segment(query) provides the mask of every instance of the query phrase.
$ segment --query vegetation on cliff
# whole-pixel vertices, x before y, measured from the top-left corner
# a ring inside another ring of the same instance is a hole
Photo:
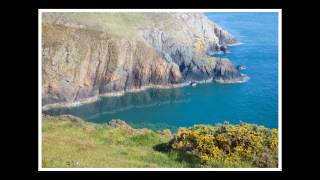
[[[175,152],[169,153],[165,153],[154,150],[154,146],[158,144],[166,143],[172,138],[170,134],[165,131],[162,133],[157,133],[147,129],[134,129],[124,125],[100,125],[86,122],[73,118],[48,116],[43,119],[42,136],[42,167],[47,168],[55,168],[60,167],[64,168],[89,167],[100,168],[104,167],[115,168],[126,168],[133,167],[137,168],[160,167],[189,167],[188,163],[180,159],[179,154]]]
[[[239,125],[229,125],[231,124],[213,126],[205,125],[197,125],[188,129],[180,129],[176,136],[169,144],[169,148],[196,156],[201,162],[202,165],[206,167],[221,167],[219,166],[228,167],[277,167],[278,157],[278,133],[277,129],[269,129],[262,126],[258,126],[249,124],[242,123]]]
[[[215,126],[203,125],[199,125],[189,128],[182,128],[173,136],[169,129],[157,132],[147,129],[135,129],[126,124],[124,121],[114,120],[106,124],[102,125],[86,122],[77,117],[66,115],[61,116],[44,116],[42,130],[42,167],[48,168],[57,167],[99,167],[112,168],[116,167],[126,168],[133,167],[138,168],[165,167],[169,168],[198,167],[277,167],[277,148],[278,150],[277,130],[249,124],[231,125],[219,125]]]

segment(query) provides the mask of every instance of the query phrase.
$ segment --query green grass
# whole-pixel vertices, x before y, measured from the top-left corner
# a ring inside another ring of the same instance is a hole
[[[75,167],[96,167],[125,168],[164,167],[173,167],[177,168],[182,167],[192,167],[195,165],[187,161],[187,159],[176,152],[161,152],[154,149],[155,146],[162,143],[166,143],[172,138],[152,131],[145,131],[139,130],[131,131],[127,129],[115,128],[105,125],[99,125],[91,123],[83,122],[60,121],[56,119],[52,118],[44,120],[42,130],[42,139],[43,145],[42,149],[43,155],[42,162],[44,168],[53,168],[58,167],[62,168]]]
[[[271,129],[260,126],[243,123],[239,125],[233,125],[229,124],[212,126],[208,125],[196,125],[190,128],[181,128],[174,137],[167,129],[160,132],[156,132],[149,129],[134,129],[125,124],[118,124],[116,128],[106,124],[98,124],[86,122],[73,116],[69,117],[61,116],[45,116],[43,119],[42,132],[42,167],[47,168],[72,168],[76,167],[99,168],[172,168],[197,167],[236,168],[243,167],[277,167],[278,149],[277,129]]]
[[[116,12],[110,12],[106,13],[100,12],[93,12],[89,13],[85,12],[67,13],[47,12],[43,14],[43,18],[44,22],[51,23],[55,22],[58,19],[63,19],[67,22],[84,25],[88,27],[86,28],[102,31],[106,31],[119,36],[129,38],[133,38],[135,39],[140,37],[137,34],[136,28],[144,24],[150,23],[149,19],[141,13],[137,13],[129,12],[131,13],[121,12],[122,13]]]

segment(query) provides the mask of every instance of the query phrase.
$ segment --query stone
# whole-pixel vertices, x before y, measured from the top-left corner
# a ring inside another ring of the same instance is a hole
[[[133,128],[126,123],[126,122],[119,119],[112,119],[112,120],[108,122],[108,125],[115,128],[132,129]]]

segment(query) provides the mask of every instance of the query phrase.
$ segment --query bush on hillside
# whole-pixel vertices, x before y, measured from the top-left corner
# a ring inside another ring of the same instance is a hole
[[[227,124],[214,126],[202,125],[197,125],[187,129],[184,128],[180,129],[174,139],[169,142],[169,149],[193,155],[198,158],[203,167],[277,167],[278,157],[278,133],[277,129],[270,129],[260,126],[243,123],[239,125],[233,125]]]

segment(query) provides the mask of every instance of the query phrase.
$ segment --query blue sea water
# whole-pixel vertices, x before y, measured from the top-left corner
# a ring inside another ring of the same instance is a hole
[[[250,77],[250,80],[244,83],[236,84],[219,84],[215,83],[203,84],[199,84],[195,87],[190,86],[181,88],[171,89],[151,89],[136,93],[128,93],[120,97],[115,97],[103,98],[95,103],[87,104],[78,107],[53,109],[47,112],[49,114],[65,114],[67,113],[79,116],[90,121],[98,123],[105,123],[115,118],[124,120],[133,127],[140,128],[144,127],[156,130],[167,128],[175,130],[179,127],[188,127],[194,124],[211,124],[222,123],[226,121],[233,123],[245,122],[259,124],[272,128],[277,128],[278,124],[278,13],[222,13],[206,13],[208,18],[235,36],[242,44],[238,46],[233,46],[229,48],[230,52],[223,56],[228,58],[235,64],[245,65],[248,68],[242,72]]]

